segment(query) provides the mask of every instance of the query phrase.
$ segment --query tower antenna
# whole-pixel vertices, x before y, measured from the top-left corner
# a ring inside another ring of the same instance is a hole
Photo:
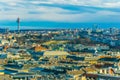
[[[18,16],[17,20],[18,26],[18,34],[20,31],[20,18]]]

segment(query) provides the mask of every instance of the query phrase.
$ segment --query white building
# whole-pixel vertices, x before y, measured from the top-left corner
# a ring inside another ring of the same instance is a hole
[[[43,55],[44,56],[64,56],[69,55],[69,53],[64,51],[45,51]]]

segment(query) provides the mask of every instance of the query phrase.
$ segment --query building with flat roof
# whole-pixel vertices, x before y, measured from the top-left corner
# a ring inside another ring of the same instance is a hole
[[[43,55],[44,56],[64,56],[69,55],[69,53],[64,51],[45,51]]]

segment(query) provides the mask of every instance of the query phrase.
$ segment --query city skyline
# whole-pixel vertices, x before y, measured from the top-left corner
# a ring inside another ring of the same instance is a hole
[[[120,0],[1,0],[0,3],[0,80],[120,80]]]

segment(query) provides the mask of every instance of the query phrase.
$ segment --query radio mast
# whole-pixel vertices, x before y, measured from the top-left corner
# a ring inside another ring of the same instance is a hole
[[[17,20],[18,26],[18,34],[20,31],[20,18],[18,16]]]

